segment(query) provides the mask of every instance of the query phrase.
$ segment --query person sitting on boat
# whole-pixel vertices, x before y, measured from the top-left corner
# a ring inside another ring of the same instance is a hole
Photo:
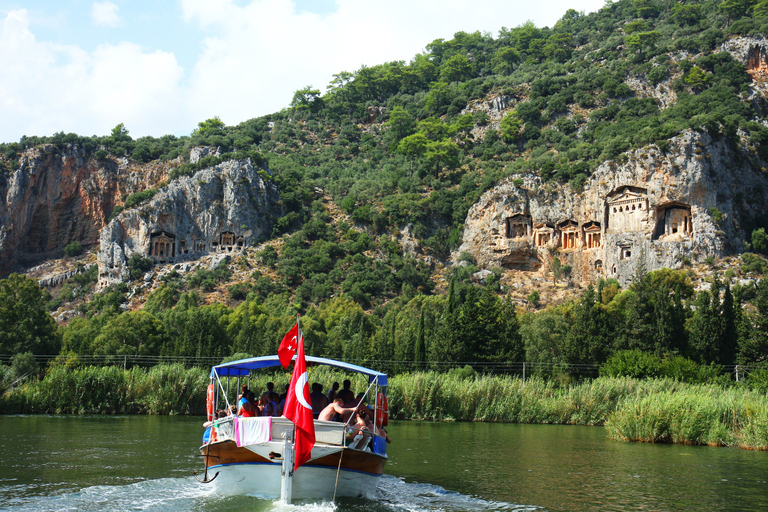
[[[350,380],[346,379],[343,382],[343,388],[337,392],[337,397],[342,398],[345,404],[354,400],[355,396],[354,392],[350,388],[351,384]]]
[[[327,396],[329,403],[334,402],[336,398],[337,393],[339,389],[340,385],[337,381],[333,382],[331,390],[329,391]]]
[[[312,406],[313,412],[313,416],[316,420],[319,414],[328,406],[328,399],[322,392],[323,385],[319,383],[312,383],[312,391],[310,394],[310,398]]]
[[[260,406],[261,416],[278,416],[278,409],[277,404],[273,398],[277,396],[273,391],[271,396],[267,393],[262,394],[259,405]]]
[[[343,401],[341,398],[337,398],[321,411],[317,419],[321,421],[339,421],[344,414],[355,412],[356,408],[343,408]]]
[[[356,422],[350,426],[348,430],[347,441],[349,447],[354,449],[363,450],[367,448],[371,438],[372,432],[365,420],[367,414],[365,411],[361,411],[356,414]]]
[[[240,416],[245,418],[246,417],[256,417],[261,416],[261,411],[255,403],[255,395],[252,391],[248,391],[246,395],[246,401],[241,407],[240,412],[241,410]]]
[[[238,397],[237,404],[238,409],[237,413],[242,415],[242,409],[241,409],[244,404],[248,402],[247,395],[249,393],[249,389],[247,384],[243,384],[241,388],[241,393]]]

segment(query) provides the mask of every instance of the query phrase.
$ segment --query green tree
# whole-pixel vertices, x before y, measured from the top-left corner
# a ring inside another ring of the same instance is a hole
[[[501,120],[499,125],[502,138],[508,144],[517,142],[521,136],[523,122],[516,114],[514,110],[508,114]]]
[[[290,104],[293,107],[299,110],[305,110],[313,113],[318,111],[322,108],[323,104],[320,91],[318,89],[314,89],[310,86],[306,86],[305,88],[295,91],[294,95]]]
[[[608,314],[605,306],[601,303],[599,295],[590,284],[578,304],[574,307],[572,324],[565,341],[565,354],[569,363],[582,364],[602,364],[610,356],[615,336],[616,328],[615,322],[612,316]]]
[[[505,46],[498,49],[495,53],[492,59],[493,69],[496,74],[511,74],[516,64],[518,64],[521,59],[521,54],[513,47]]]
[[[15,273],[0,281],[0,354],[14,354],[28,352],[38,355],[59,353],[61,342],[55,322],[46,309],[46,304],[50,299],[50,295],[46,290],[42,290],[36,282],[24,276]]]
[[[389,148],[392,152],[396,150],[401,140],[413,133],[415,129],[415,121],[408,111],[399,106],[395,106],[390,113],[389,119],[385,125],[388,129]]]
[[[218,116],[214,116],[216,117],[199,122],[197,127],[193,133],[194,134],[202,135],[208,132],[222,130],[225,128],[225,124]]]
[[[402,139],[397,146],[397,152],[409,157],[410,157],[410,173],[412,176],[413,170],[413,163],[414,159],[419,158],[425,154],[429,140],[423,133],[418,133],[418,132]]]
[[[469,77],[472,71],[472,65],[465,55],[457,54],[450,57],[440,68],[440,74],[442,78],[449,82],[455,82],[458,86],[458,82]]]
[[[420,363],[423,363],[426,359],[426,344],[424,328],[424,311],[422,310],[419,316],[419,324],[414,351],[414,361],[416,364],[416,368],[419,369],[420,367]]]
[[[710,83],[711,75],[697,66],[693,66],[685,76],[684,81],[687,84],[695,91],[701,91]]]
[[[127,129],[123,123],[120,123],[111,130],[111,135],[110,135],[112,143],[127,142],[132,140]]]
[[[158,355],[161,341],[164,335],[161,321],[149,313],[140,309],[140,311],[129,311],[111,318],[101,330],[100,334],[93,341],[91,345],[91,353],[107,355]]]
[[[755,251],[765,255],[768,254],[768,234],[767,236],[764,228],[759,228],[752,231],[751,237],[751,241],[752,247]]]
[[[454,169],[459,163],[460,149],[453,141],[446,140],[440,141],[431,141],[426,144],[424,155],[430,165],[434,166],[435,176],[438,176],[443,167],[450,169]]]

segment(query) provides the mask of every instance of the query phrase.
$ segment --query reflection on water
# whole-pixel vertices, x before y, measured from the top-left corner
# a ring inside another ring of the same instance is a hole
[[[399,422],[391,426],[390,459],[378,489],[366,498],[340,500],[336,503],[300,503],[291,507],[247,496],[219,497],[191,477],[191,470],[203,468],[197,453],[202,419],[182,417],[48,416],[0,416],[0,511],[112,511],[135,510],[160,511],[218,511],[222,510],[332,512],[363,511],[454,512],[495,511],[768,510],[768,453],[716,448],[622,443],[606,440],[604,429],[592,427],[499,424]]]

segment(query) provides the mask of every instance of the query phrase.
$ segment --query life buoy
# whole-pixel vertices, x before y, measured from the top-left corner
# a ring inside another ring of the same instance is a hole
[[[376,400],[376,423],[378,427],[383,427],[388,425],[388,398],[382,393],[378,393]]]
[[[213,420],[214,416],[214,386],[212,382],[207,388],[207,398],[206,403],[207,417],[208,421]]]

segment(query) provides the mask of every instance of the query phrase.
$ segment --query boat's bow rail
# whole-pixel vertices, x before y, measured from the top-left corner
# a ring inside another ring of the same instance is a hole
[[[230,416],[214,421],[208,442],[234,441],[239,447],[268,442],[282,441],[293,436],[294,423],[283,417],[266,417],[242,418],[235,416]],[[316,446],[320,445],[345,447],[349,446],[348,439],[354,439],[359,432],[358,429],[339,422],[314,420]],[[383,456],[386,452],[386,442],[377,442],[378,436],[374,435],[373,450]]]

